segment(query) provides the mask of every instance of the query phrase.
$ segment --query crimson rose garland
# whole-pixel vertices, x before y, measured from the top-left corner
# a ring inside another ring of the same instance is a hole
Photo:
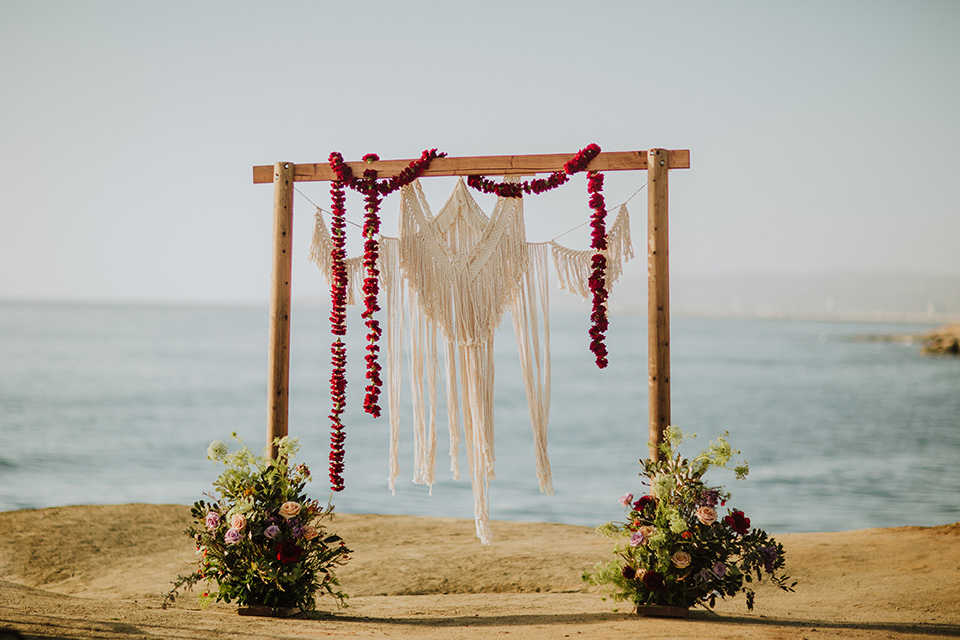
[[[607,294],[605,277],[606,267],[606,257],[602,252],[607,249],[605,222],[605,203],[602,192],[603,176],[600,172],[588,171],[588,191],[590,197],[592,236],[591,248],[595,250],[591,263],[591,273],[589,284],[593,298],[590,333],[590,350],[595,354],[597,366],[602,369],[608,365],[605,338],[608,322],[606,304]],[[519,182],[495,182],[478,175],[470,175],[467,181],[468,185],[482,192],[495,194],[501,197],[521,197],[525,194],[540,194],[560,186],[568,181],[570,175],[584,170],[601,151],[598,145],[590,144],[576,154],[564,166],[563,170],[552,173],[548,178]]]
[[[445,157],[445,153],[433,149],[424,151],[419,159],[413,162],[396,176],[378,181],[376,170],[371,168],[365,170],[362,178],[356,178],[338,151],[330,154],[329,163],[337,178],[331,187],[333,219],[332,279],[331,292],[334,310],[331,315],[332,331],[337,337],[333,344],[331,387],[333,409],[330,416],[332,423],[330,463],[330,478],[333,491],[343,491],[344,427],[340,418],[345,407],[346,369],[346,349],[341,337],[346,334],[346,318],[345,314],[347,275],[345,264],[345,212],[343,187],[347,186],[365,196],[365,213],[363,231],[365,277],[363,287],[365,309],[362,314],[367,329],[366,364],[368,384],[365,389],[364,410],[375,417],[380,417],[379,395],[382,384],[378,359],[379,340],[383,332],[373,314],[378,311],[379,273],[377,262],[379,255],[378,235],[380,226],[379,209],[382,198],[421,176],[434,158]],[[376,153],[363,156],[363,162],[371,163],[380,160]]]

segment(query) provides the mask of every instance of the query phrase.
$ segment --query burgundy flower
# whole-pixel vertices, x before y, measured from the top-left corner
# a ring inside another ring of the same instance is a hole
[[[588,282],[593,298],[592,324],[589,334],[591,339],[590,348],[595,356],[597,366],[602,369],[607,366],[607,350],[605,344],[605,332],[608,326],[606,305],[607,293],[605,285],[606,273],[606,257],[600,252],[607,248],[605,223],[605,202],[602,194],[603,176],[600,172],[588,171],[588,192],[591,196],[589,203],[593,212],[591,216],[592,236],[591,246],[595,251],[592,261],[592,272]]]
[[[299,561],[303,554],[303,549],[291,540],[287,540],[280,543],[275,547],[277,554],[277,559],[283,564],[292,564]]]
[[[750,528],[750,519],[746,517],[742,511],[734,510],[731,514],[724,517],[724,522],[732,528],[736,532],[742,535],[746,534]]]
[[[634,568],[629,565],[627,565],[622,568],[622,574],[623,578],[629,580],[633,580],[636,576],[636,572]]]
[[[658,572],[654,571],[647,571],[644,575],[642,580],[645,586],[652,591],[661,591],[666,587],[665,583],[664,576]]]
[[[656,506],[656,499],[650,495],[646,495],[639,498],[633,505],[634,510],[642,513],[645,508],[649,505]]]

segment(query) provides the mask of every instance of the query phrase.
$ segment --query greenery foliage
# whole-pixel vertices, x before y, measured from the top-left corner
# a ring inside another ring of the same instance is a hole
[[[615,600],[630,600],[638,606],[661,605],[688,608],[697,605],[713,607],[717,599],[745,592],[747,609],[753,609],[755,594],[752,583],[767,579],[783,590],[792,591],[796,583],[788,584],[789,578],[783,574],[785,555],[783,547],[764,531],[750,526],[750,519],[741,511],[729,508],[725,517],[718,516],[717,507],[725,507],[730,495],[721,488],[706,486],[702,476],[711,468],[731,469],[738,480],[745,478],[749,469],[745,462],[730,468],[730,460],[739,453],[731,449],[725,433],[693,459],[684,458],[676,451],[683,441],[696,436],[685,436],[679,428],[671,426],[666,430],[658,461],[641,459],[642,470],[639,475],[646,478],[651,492],[635,500],[632,494],[626,494],[619,500],[626,510],[627,522],[609,522],[597,528],[599,533],[614,541],[614,560],[596,565],[594,572],[584,573],[584,580],[608,588]]]
[[[211,601],[277,608],[299,608],[303,613],[315,610],[317,594],[330,594],[341,607],[348,596],[341,591],[334,569],[348,561],[350,551],[338,535],[328,532],[325,525],[333,514],[332,504],[322,508],[317,501],[308,499],[303,489],[310,478],[309,470],[305,464],[291,465],[299,445],[295,438],[286,437],[275,440],[276,458],[253,455],[234,433],[242,448],[232,454],[221,440],[213,442],[208,449],[208,458],[227,467],[214,483],[216,494],[206,494],[211,501],[197,501],[190,512],[196,523],[184,532],[195,541],[199,558],[197,572],[178,577],[164,601],[164,607],[175,599],[180,589],[205,581],[213,588],[200,596],[201,604]]]

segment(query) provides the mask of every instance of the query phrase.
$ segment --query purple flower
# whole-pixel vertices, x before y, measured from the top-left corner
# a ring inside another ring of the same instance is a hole
[[[713,565],[712,570],[713,574],[718,578],[723,578],[727,572],[728,568],[723,562],[717,562]]]
[[[708,489],[703,492],[700,497],[700,504],[713,507],[716,507],[719,501],[719,492],[714,489]]]
[[[280,529],[276,524],[272,524],[265,528],[263,533],[266,538],[270,539],[274,539],[280,533]]]
[[[303,537],[304,531],[304,526],[298,518],[293,518],[287,521],[290,527],[293,537],[298,538]]]
[[[242,537],[242,533],[240,530],[233,528],[229,528],[224,537],[225,543],[230,544],[234,544],[240,541]]]
[[[713,574],[709,568],[703,568],[698,574],[699,579],[703,582],[710,582],[713,578]]]
[[[212,531],[212,530],[216,529],[219,524],[220,520],[219,513],[212,511],[208,512],[205,518],[205,524],[207,529]]]
[[[765,571],[769,573],[773,573],[776,561],[780,557],[776,547],[770,546],[766,547],[761,547],[759,550],[760,555],[763,562]]]

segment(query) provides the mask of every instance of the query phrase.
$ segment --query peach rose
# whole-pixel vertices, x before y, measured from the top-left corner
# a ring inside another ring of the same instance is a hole
[[[671,560],[674,565],[678,568],[683,569],[690,565],[692,559],[689,553],[682,551],[677,551],[671,556]]]
[[[696,515],[700,522],[706,525],[713,525],[717,520],[717,513],[714,507],[704,505],[697,510]]]
[[[301,506],[298,502],[288,501],[281,506],[278,513],[285,519],[289,519],[298,515],[301,510]]]
[[[303,538],[307,540],[311,540],[317,537],[319,534],[318,530],[312,525],[306,525],[303,530]]]
[[[242,531],[246,525],[246,520],[244,515],[237,513],[232,516],[230,523],[230,528],[234,529],[238,531]]]

